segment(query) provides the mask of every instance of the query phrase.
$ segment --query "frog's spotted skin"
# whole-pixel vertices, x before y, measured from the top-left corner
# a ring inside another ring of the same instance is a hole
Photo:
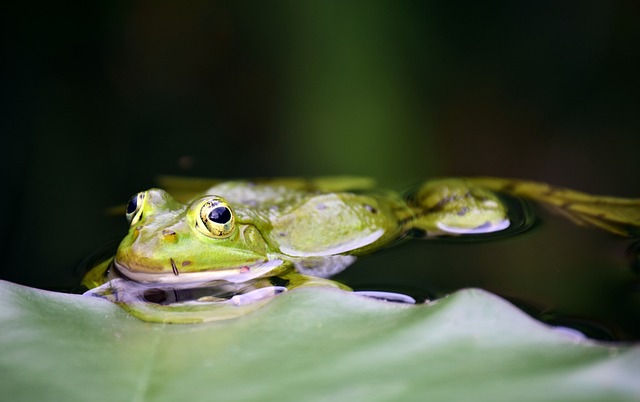
[[[175,197],[160,189],[152,189],[135,194],[127,207],[126,215],[131,225],[129,232],[120,244],[113,260],[106,261],[89,272],[82,283],[92,290],[87,293],[116,301],[141,318],[152,321],[189,322],[225,318],[249,312],[264,298],[268,298],[284,290],[304,286],[327,286],[345,289],[343,285],[325,278],[337,273],[353,263],[357,257],[374,252],[410,234],[419,233],[428,237],[492,233],[509,227],[510,223],[506,208],[494,190],[537,200],[555,208],[575,221],[625,235],[636,233],[640,224],[640,200],[592,196],[539,183],[496,178],[444,179],[426,182],[405,198],[391,192],[370,190],[371,180],[359,178],[323,178],[314,180],[284,179],[245,181],[170,180],[169,190]],[[160,303],[150,294],[168,294],[182,295],[169,303]],[[227,297],[212,296],[222,290]]]

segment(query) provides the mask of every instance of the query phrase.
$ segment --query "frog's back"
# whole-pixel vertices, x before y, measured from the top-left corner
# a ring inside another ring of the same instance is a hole
[[[374,248],[378,248],[394,240],[400,235],[401,225],[397,218],[396,209],[405,204],[395,202],[393,197],[388,194],[376,193],[357,193],[346,191],[324,191],[316,187],[310,187],[306,189],[294,188],[280,184],[233,181],[218,184],[208,189],[206,193],[224,198],[234,209],[239,221],[253,224],[258,227],[263,236],[283,253],[288,255],[302,257],[335,255],[345,253],[357,253]]]
[[[172,195],[177,201],[185,203],[203,194],[210,194],[210,190],[217,191],[236,191],[241,192],[250,187],[258,199],[268,198],[271,188],[280,188],[284,190],[307,192],[330,192],[373,189],[376,181],[371,178],[360,176],[330,176],[310,178],[287,177],[279,178],[264,178],[229,180],[210,178],[204,178],[169,176],[160,176],[157,180],[159,186]]]
[[[378,194],[360,194],[348,192],[329,192],[307,196],[273,219],[271,223],[272,230],[271,235],[272,239],[277,242],[281,251],[287,255],[303,257],[316,256],[326,256],[342,254],[363,254],[387,245],[400,236],[403,231],[402,223],[397,218],[396,208],[401,206]]]
[[[310,192],[300,190],[292,189],[282,185],[265,184],[242,180],[243,181],[229,181],[217,184],[206,190],[205,195],[215,195],[224,198],[231,205],[237,208],[249,208],[262,211],[272,210],[297,203],[302,199],[309,196]]]

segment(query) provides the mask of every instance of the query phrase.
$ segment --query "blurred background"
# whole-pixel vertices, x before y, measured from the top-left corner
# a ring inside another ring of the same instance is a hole
[[[640,171],[637,160],[640,143],[640,23],[640,5],[637,1],[515,2],[378,1],[275,1],[263,2],[190,2],[116,1],[75,4],[14,2],[3,7],[4,47],[2,68],[2,118],[0,122],[3,173],[1,279],[59,291],[76,287],[84,260],[118,240],[127,229],[125,219],[109,217],[104,210],[153,185],[159,174],[230,178],[262,176],[365,175],[375,177],[382,187],[403,190],[430,177],[456,175],[492,175],[535,179],[598,194],[640,197]],[[542,224],[524,235],[489,243],[411,242],[360,261],[341,278],[355,287],[417,287],[417,294],[440,295],[467,286],[481,287],[519,302],[542,315],[598,320],[621,338],[640,338],[640,294],[637,276],[637,245],[594,230],[577,228],[542,213]]]

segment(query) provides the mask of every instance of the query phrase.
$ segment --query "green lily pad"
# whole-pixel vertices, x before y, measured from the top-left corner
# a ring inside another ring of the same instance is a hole
[[[0,398],[13,401],[57,400],[64,401],[210,401],[214,400],[345,401],[427,400],[442,401],[640,401],[640,346],[595,342],[566,334],[534,320],[497,296],[475,289],[460,291],[433,304],[414,306],[386,303],[331,289],[312,288],[289,291],[257,311],[237,319],[203,324],[180,325],[143,323],[107,301],[75,295],[48,292],[0,281]]]

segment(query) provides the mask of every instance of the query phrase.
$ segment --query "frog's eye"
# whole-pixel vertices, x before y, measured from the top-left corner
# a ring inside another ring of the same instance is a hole
[[[130,200],[127,206],[126,213],[126,218],[130,224],[130,225],[134,225],[136,223],[141,219],[142,215],[142,211],[145,199],[145,192],[140,192],[133,196]]]
[[[234,214],[228,205],[220,198],[214,197],[203,203],[197,216],[196,223],[196,227],[204,234],[210,237],[219,238],[224,238],[230,236],[235,226]]]

